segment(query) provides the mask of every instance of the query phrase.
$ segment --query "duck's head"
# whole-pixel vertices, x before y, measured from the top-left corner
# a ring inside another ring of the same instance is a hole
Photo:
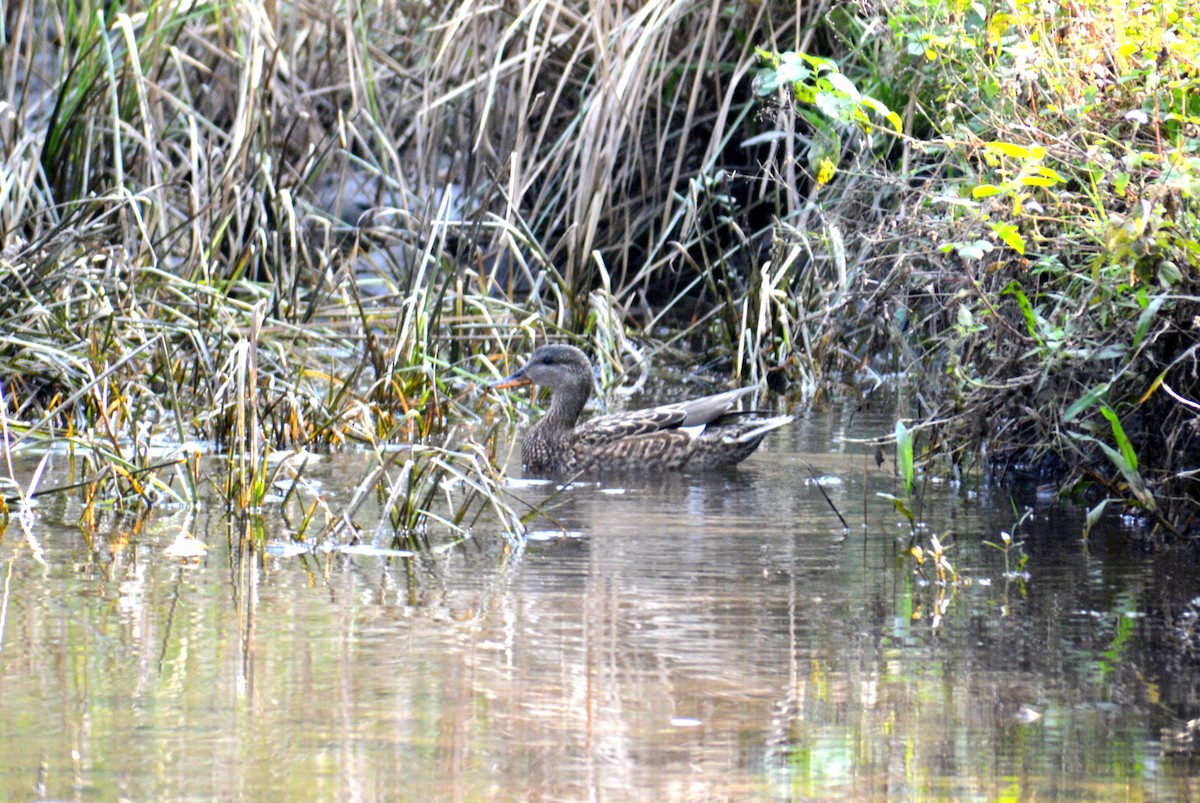
[[[554,395],[563,390],[575,396],[582,392],[585,397],[591,393],[593,382],[591,365],[584,353],[573,346],[562,344],[553,344],[539,347],[531,356],[525,366],[507,377],[491,385],[491,389],[503,389],[532,384],[549,388]]]

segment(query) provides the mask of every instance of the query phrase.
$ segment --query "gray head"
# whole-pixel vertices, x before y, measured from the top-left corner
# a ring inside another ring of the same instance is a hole
[[[492,386],[496,389],[532,384],[549,388],[553,394],[564,392],[570,395],[578,395],[582,392],[589,397],[593,386],[593,376],[591,364],[583,352],[573,346],[562,344],[551,344],[539,348],[533,353],[524,367]]]
[[[532,384],[548,388],[551,392],[551,407],[538,426],[545,428],[570,430],[573,426],[593,391],[594,385],[592,367],[584,353],[575,347],[563,344],[550,344],[537,349],[531,356],[525,366],[504,379],[492,385],[493,390]]]
[[[576,347],[563,344],[554,344],[541,347],[534,352],[523,369],[532,382],[537,385],[547,387],[552,391],[582,384],[586,386],[590,391],[593,385],[593,370],[590,362],[584,353]]]

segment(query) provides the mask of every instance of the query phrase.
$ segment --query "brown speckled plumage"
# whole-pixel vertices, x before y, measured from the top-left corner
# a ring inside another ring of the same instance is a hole
[[[598,417],[576,427],[576,423],[593,390],[592,367],[582,351],[567,345],[549,345],[537,349],[523,368],[492,386],[496,389],[534,384],[551,389],[551,408],[525,435],[521,459],[531,473],[558,474],[607,471],[705,469],[733,465],[745,459],[756,449],[768,432],[791,421],[791,415],[751,420],[729,410],[737,400],[755,390],[744,388],[664,406]]]

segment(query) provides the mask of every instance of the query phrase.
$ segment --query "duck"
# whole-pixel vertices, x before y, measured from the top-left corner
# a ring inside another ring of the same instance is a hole
[[[578,420],[594,389],[592,364],[581,350],[568,344],[549,344],[535,350],[521,369],[489,386],[494,391],[530,385],[548,388],[551,395],[549,410],[524,436],[521,458],[527,473],[558,475],[619,471],[658,471],[705,470],[733,466],[750,456],[770,432],[793,421],[790,414],[757,419],[732,409],[736,402],[758,389],[751,386],[661,406],[601,416],[579,425]]]

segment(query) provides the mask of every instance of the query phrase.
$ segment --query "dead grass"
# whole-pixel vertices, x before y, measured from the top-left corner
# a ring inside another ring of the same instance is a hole
[[[757,107],[748,88],[753,45],[809,20],[765,3],[726,8],[698,2],[646,2],[637,8],[585,2],[392,4],[364,16],[337,3],[62,4],[45,0],[22,0],[6,6],[0,62],[0,148],[0,367],[7,455],[66,440],[89,455],[79,475],[89,504],[145,505],[168,493],[185,500],[201,479],[162,466],[162,450],[193,441],[227,459],[219,486],[231,507],[253,512],[267,494],[269,453],[278,449],[398,442],[461,453],[443,439],[454,422],[477,419],[476,381],[495,374],[492,359],[522,352],[549,334],[589,340],[620,373],[627,327],[646,317],[655,294],[674,296],[708,269],[693,254],[710,247],[713,195],[686,190],[727,160]],[[493,500],[504,494],[475,458],[455,464]],[[748,253],[767,238],[766,228],[740,236],[742,273],[755,261]],[[752,201],[769,209],[779,189],[767,184]]]

